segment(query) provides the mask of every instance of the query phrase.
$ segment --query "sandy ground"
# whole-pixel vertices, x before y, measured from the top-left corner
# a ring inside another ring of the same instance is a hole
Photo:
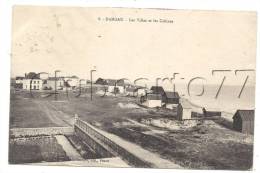
[[[122,122],[120,127],[117,123],[117,126],[112,128],[107,128],[108,131],[117,135],[127,140],[137,144],[155,153],[157,153],[162,157],[166,159],[172,160],[177,163],[186,168],[199,169],[239,169],[245,170],[250,169],[252,165],[253,141],[253,137],[229,130],[222,127],[212,121],[208,121],[196,126],[179,130],[171,130],[151,125],[143,126],[131,121],[130,123]]]

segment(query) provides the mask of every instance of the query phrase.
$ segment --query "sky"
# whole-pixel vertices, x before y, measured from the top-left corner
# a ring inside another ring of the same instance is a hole
[[[157,78],[173,77],[173,73],[179,73],[176,77],[176,82],[186,82],[195,77],[204,77],[207,84],[219,84],[225,74],[227,76],[226,83],[230,85],[238,85],[244,82],[246,75],[249,75],[248,84],[254,85],[255,81],[255,72],[241,72],[235,75],[234,70],[241,69],[255,69],[256,53],[256,13],[252,12],[203,11],[182,10],[105,8],[57,7],[13,6],[11,69],[12,77],[33,71],[38,72],[49,72],[52,76],[55,70],[61,70],[60,75],[76,75],[80,77],[90,79],[90,69],[97,69],[93,74],[95,80],[99,77],[116,79],[123,78],[128,78],[132,81],[140,77],[147,78],[153,82]],[[231,70],[231,72],[219,73],[212,75],[211,71],[216,69],[223,70]],[[107,18],[123,18],[123,21],[108,21]],[[151,22],[143,22],[143,20],[151,20]],[[159,22],[163,20],[169,22]]]

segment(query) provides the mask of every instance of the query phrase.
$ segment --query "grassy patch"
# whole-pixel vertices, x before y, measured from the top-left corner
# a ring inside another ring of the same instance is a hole
[[[31,163],[40,162],[44,161],[49,162],[68,161],[69,159],[66,155],[65,151],[61,148],[63,147],[59,145],[54,137],[40,137],[36,138],[21,138],[13,140],[10,140],[9,149],[9,163],[13,164],[26,163]]]
[[[253,151],[253,147],[252,143],[243,143],[236,139],[241,138],[241,134],[224,129],[211,128],[202,125],[191,128],[184,130],[175,130],[171,132],[164,134],[146,134],[140,129],[134,128],[130,128],[132,129],[122,127],[118,128],[108,128],[107,131],[114,134],[119,136],[129,141],[137,144],[153,152],[158,153],[162,157],[173,161],[187,168],[198,169],[216,169],[239,170],[247,170],[252,167]],[[232,135],[233,139],[225,140],[228,139],[228,134]]]
[[[56,123],[51,121],[46,115],[44,111],[40,109],[38,104],[32,99],[25,99],[22,97],[11,97],[10,106],[10,128],[29,128],[50,127],[57,126],[57,124]]]

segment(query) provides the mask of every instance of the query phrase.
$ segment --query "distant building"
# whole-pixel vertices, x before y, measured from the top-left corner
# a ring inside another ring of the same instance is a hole
[[[41,78],[40,80],[40,75],[34,72],[31,72],[27,73],[29,74],[25,73],[25,77],[22,80],[22,88],[25,90],[42,90],[42,86],[43,82]]]
[[[24,77],[18,76],[15,78],[15,83],[12,85],[17,89],[22,89],[23,87],[23,81]]]
[[[49,74],[47,73],[42,73],[38,74],[38,77],[43,80],[47,80],[49,78]]]
[[[152,86],[150,90],[152,91],[152,94],[160,94],[162,97],[165,93],[165,92],[163,88],[164,87],[158,86]]]
[[[23,89],[28,90],[42,90],[43,82],[42,80],[38,78],[33,78],[35,79],[23,79]]]
[[[248,134],[254,134],[254,110],[237,110],[237,111],[233,117],[233,128],[237,131]]]
[[[65,81],[64,85],[68,87],[74,88],[78,86],[79,86],[79,78],[76,76],[70,76],[72,77],[68,76],[70,77],[64,77],[64,83]]]
[[[180,100],[180,102],[177,106],[177,119],[180,120],[188,120],[193,118],[191,118],[192,112],[192,108],[190,104],[189,106],[189,104],[185,102]]]
[[[34,72],[28,72],[30,73],[25,73],[25,79],[40,79],[39,74],[38,74]]]
[[[111,79],[107,79],[106,82],[107,87],[108,85],[108,92],[113,93],[118,93],[123,94],[125,91],[124,81],[120,80]]]
[[[98,78],[95,83],[95,84],[99,85],[103,85],[106,86],[108,92],[112,93],[116,93],[121,94],[125,93],[126,86],[129,86],[126,84],[125,83],[124,79],[118,79],[120,80],[112,79],[108,79]]]
[[[162,106],[162,98],[161,94],[146,94],[146,95],[143,101],[142,102],[143,105],[151,108],[160,107]]]
[[[55,79],[56,81],[56,89],[59,90],[63,90],[63,88],[65,88],[64,82],[64,78],[60,77],[54,78],[56,77],[49,77],[48,79],[44,81],[43,85],[43,89],[54,90],[55,88]]]
[[[23,79],[26,77],[18,76],[15,78],[15,83],[18,84],[22,84],[23,83]]]
[[[167,104],[165,105],[178,104],[179,104],[180,97],[178,92],[171,92],[167,91],[163,93],[165,93],[163,96],[163,102]]]
[[[145,96],[147,92],[147,88],[145,87],[137,87],[137,95],[138,97]]]
[[[27,90],[36,90],[54,90],[55,86],[55,80],[56,82],[57,90],[61,90],[66,89],[66,87],[70,88],[74,88],[79,85],[79,79],[77,76],[59,77],[49,77],[49,73],[41,72],[43,73],[28,72],[30,73],[25,73],[25,75],[24,77],[18,76],[15,78],[16,85],[18,86],[19,83],[19,87],[16,87],[17,88],[21,88]]]
[[[106,80],[102,78],[98,78],[95,83],[96,84],[103,85],[107,85]]]
[[[129,87],[125,89],[125,93],[127,96],[131,96],[136,97],[138,95],[137,90],[138,92],[137,88],[131,87]]]

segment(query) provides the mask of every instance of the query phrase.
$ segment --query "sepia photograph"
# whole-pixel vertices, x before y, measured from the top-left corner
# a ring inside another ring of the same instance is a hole
[[[154,168],[205,170],[253,170],[255,116],[257,13],[252,11],[190,10],[128,8],[52,6],[38,6],[14,5],[12,11],[10,97],[8,164],[15,165],[67,166],[91,167]]]

